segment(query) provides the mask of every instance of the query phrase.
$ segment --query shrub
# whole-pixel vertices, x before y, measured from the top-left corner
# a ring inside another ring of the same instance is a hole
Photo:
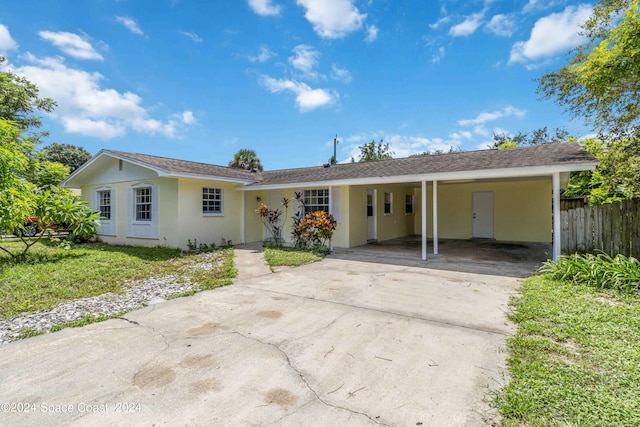
[[[281,202],[282,208],[277,208],[273,209],[262,203],[256,212],[260,217],[263,223],[273,238],[276,245],[280,247],[283,241],[282,232],[286,219],[286,214],[289,204],[289,199],[283,198]]]
[[[333,233],[337,226],[337,223],[333,215],[322,211],[315,212],[306,214],[303,219],[299,221],[294,231],[294,235],[297,235],[301,246],[312,249],[314,253],[323,254],[328,254],[328,244],[331,240]]]
[[[546,261],[538,271],[539,273],[548,274],[554,279],[565,280],[601,289],[614,289],[627,292],[640,292],[640,262],[632,257],[626,257],[619,254],[613,257],[605,253],[594,254],[576,254],[560,257],[559,261]]]

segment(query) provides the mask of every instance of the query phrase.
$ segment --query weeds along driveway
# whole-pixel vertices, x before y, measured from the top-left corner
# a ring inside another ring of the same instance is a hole
[[[292,425],[480,426],[490,421],[492,414],[486,401],[492,390],[501,386],[505,339],[513,330],[506,317],[509,296],[517,285],[517,279],[493,276],[332,259],[265,276],[237,281],[234,285],[167,302],[129,313],[122,318],[12,343],[0,348],[0,425]]]

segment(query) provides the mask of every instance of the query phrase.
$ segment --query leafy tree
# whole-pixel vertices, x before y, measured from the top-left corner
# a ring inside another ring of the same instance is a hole
[[[234,156],[233,160],[228,164],[229,167],[250,170],[254,169],[256,170],[263,171],[263,167],[259,158],[254,150],[246,149],[240,149]]]
[[[34,115],[35,110],[51,111],[56,104],[51,100],[38,98],[38,88],[25,78],[2,71],[0,75],[0,243],[4,236],[15,232],[24,244],[23,250],[17,253],[0,244],[0,249],[13,257],[20,257],[25,255],[35,242],[52,231],[54,226],[67,228],[73,236],[89,236],[95,233],[98,225],[98,214],[90,210],[86,203],[81,201],[68,190],[55,187],[38,189],[31,181],[36,182],[40,187],[54,185],[64,175],[68,174],[68,168],[58,163],[39,160],[35,153],[35,145],[45,133],[26,133],[41,126],[40,118]],[[34,222],[40,231],[34,237],[25,232],[27,226],[32,226]]]
[[[49,98],[39,98],[39,91],[36,85],[25,78],[6,71],[0,71],[0,118],[14,122],[20,130],[25,131],[41,127],[41,118],[33,114],[37,109],[46,112],[50,112],[55,108],[56,102]],[[45,133],[31,135],[37,140],[47,134]],[[0,64],[5,63],[5,58],[0,56]]]
[[[44,160],[39,160],[34,162],[29,175],[28,179],[39,188],[56,186],[62,182],[70,173],[70,167],[57,162],[52,162]]]
[[[395,153],[390,151],[389,144],[384,142],[384,145],[382,139],[377,144],[374,139],[371,142],[358,147],[360,150],[360,154],[358,162],[363,162],[381,160],[391,159]],[[355,159],[352,157],[351,161],[355,164]]]
[[[69,144],[52,143],[41,150],[41,152],[43,159],[49,162],[53,162],[68,166],[70,171],[73,172],[93,157],[92,155],[82,147]]]
[[[12,233],[15,229],[20,227],[27,222],[29,215],[33,214],[36,204],[34,188],[31,183],[21,177],[26,173],[30,161],[24,151],[32,144],[25,141],[21,135],[19,127],[13,122],[0,118],[0,235]]]
[[[583,26],[583,34],[587,39],[585,43],[574,49],[572,58],[562,67],[543,76],[539,81],[538,92],[548,99],[552,98],[575,117],[583,118],[586,123],[603,132],[620,135],[633,135],[637,133],[636,129],[640,124],[640,50],[640,25],[639,0],[601,0],[594,8],[592,16]]]
[[[456,148],[452,145],[451,145],[448,150],[444,150],[438,149],[431,151],[425,151],[420,153],[416,153],[409,156],[410,157],[419,157],[433,155],[437,155],[461,152],[460,148]]]
[[[505,133],[495,134],[494,132],[493,138],[494,144],[490,147],[496,149],[517,148],[515,147],[530,145],[538,145],[554,143],[560,143],[568,141],[575,141],[575,138],[570,136],[570,133],[564,129],[555,128],[551,134],[549,132],[547,126],[530,132],[519,132],[515,135],[509,135]]]

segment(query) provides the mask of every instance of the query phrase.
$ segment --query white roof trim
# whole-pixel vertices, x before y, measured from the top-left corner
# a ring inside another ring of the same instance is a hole
[[[410,182],[488,179],[533,177],[531,176],[551,176],[555,173],[559,173],[589,170],[594,170],[599,162],[584,162],[569,164],[493,169],[486,169],[470,171],[445,172],[439,173],[385,176],[326,181],[314,181],[267,185],[257,184],[236,188],[241,191],[265,190],[310,187],[325,186],[330,185],[337,186],[360,185],[391,184],[396,184]]]

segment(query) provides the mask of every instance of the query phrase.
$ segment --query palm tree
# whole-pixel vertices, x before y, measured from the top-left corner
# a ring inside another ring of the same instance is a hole
[[[254,169],[261,171],[263,171],[263,167],[260,160],[257,156],[254,150],[246,149],[240,149],[234,156],[233,160],[228,164],[229,167],[249,170]]]

